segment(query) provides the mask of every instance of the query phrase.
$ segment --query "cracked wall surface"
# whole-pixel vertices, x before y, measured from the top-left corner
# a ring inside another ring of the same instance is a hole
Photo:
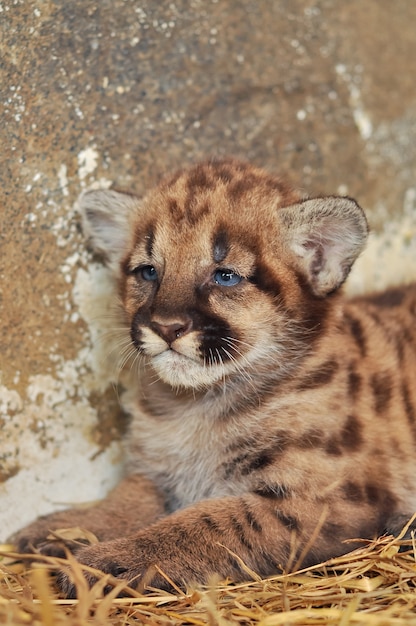
[[[369,248],[351,277],[350,290],[361,291],[416,277],[416,43],[414,35],[416,5],[407,1],[272,0],[99,0],[28,0],[0,0],[0,87],[2,110],[0,166],[0,309],[1,323],[0,380],[0,540],[35,516],[72,503],[100,498],[119,478],[123,466],[119,440],[126,426],[115,389],[118,378],[113,345],[112,283],[104,267],[86,250],[75,200],[81,190],[91,185],[116,185],[142,193],[167,171],[207,156],[232,154],[288,175],[292,182],[311,194],[336,193],[353,195],[367,211],[373,230]]]

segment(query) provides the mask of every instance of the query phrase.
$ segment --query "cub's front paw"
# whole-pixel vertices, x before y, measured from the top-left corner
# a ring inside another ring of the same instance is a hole
[[[59,520],[50,519],[48,516],[38,520],[14,534],[9,540],[21,554],[27,554],[32,553],[60,557],[65,557],[66,551],[68,550],[75,553],[87,545],[97,543],[95,535],[86,530],[76,526],[72,526],[70,521],[65,519]]]
[[[128,587],[142,590],[145,585],[155,586],[159,588],[170,588],[169,583],[154,569],[155,559],[144,549],[140,549],[138,542],[133,539],[116,539],[83,549],[76,554],[76,559],[80,564],[109,575],[106,587],[104,589],[104,593],[108,593],[111,589],[119,583],[125,582],[126,589],[120,591],[119,595],[128,595]],[[57,584],[68,598],[76,598],[76,586],[73,573],[60,572],[57,579]],[[83,568],[83,574],[89,585],[93,586],[99,579],[99,574],[95,574]]]

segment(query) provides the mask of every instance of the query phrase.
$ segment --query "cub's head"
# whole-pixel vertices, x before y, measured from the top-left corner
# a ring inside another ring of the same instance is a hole
[[[287,373],[324,329],[333,294],[344,281],[367,236],[367,224],[362,211],[352,199],[332,197],[303,200],[278,179],[248,164],[228,160],[203,163],[168,178],[142,200],[133,195],[111,190],[97,190],[84,193],[80,201],[86,229],[96,249],[105,254],[109,265],[118,276],[120,295],[132,343],[147,359],[161,379],[175,387],[205,388],[230,376],[251,377],[252,373],[280,376]]]

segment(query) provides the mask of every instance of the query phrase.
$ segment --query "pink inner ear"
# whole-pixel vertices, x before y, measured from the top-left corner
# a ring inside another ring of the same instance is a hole
[[[363,212],[354,201],[344,198],[329,197],[308,200],[299,205],[295,205],[282,209],[280,214],[288,237],[289,245],[296,256],[297,262],[307,278],[315,294],[319,296],[324,296],[336,290],[344,281],[355,259],[363,248],[367,234],[367,226]]]

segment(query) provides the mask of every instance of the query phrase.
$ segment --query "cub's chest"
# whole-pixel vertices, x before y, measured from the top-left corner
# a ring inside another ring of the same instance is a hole
[[[226,437],[208,416],[197,416],[191,412],[184,412],[181,416],[158,418],[142,414],[133,420],[130,444],[132,463],[135,470],[151,478],[166,495],[173,508],[179,508],[204,498],[217,497],[231,493],[230,487],[222,484],[221,477],[222,460],[224,453],[224,441]]]

